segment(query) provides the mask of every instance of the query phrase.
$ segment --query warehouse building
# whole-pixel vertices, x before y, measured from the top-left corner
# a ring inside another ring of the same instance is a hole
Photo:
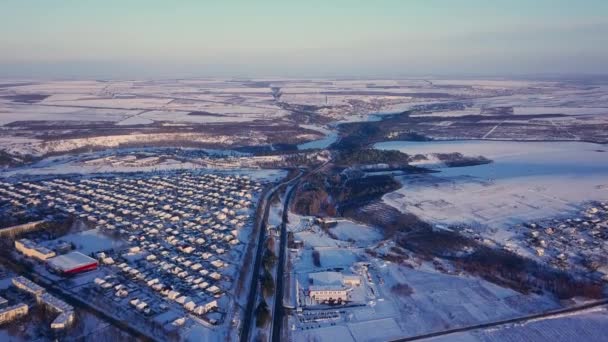
[[[72,275],[96,269],[98,265],[98,261],[79,252],[72,252],[67,254],[55,257],[48,260],[47,263],[50,268],[63,275]]]

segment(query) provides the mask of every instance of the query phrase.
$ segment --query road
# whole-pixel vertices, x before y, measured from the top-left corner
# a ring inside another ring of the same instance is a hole
[[[492,322],[469,326],[441,331],[394,340],[396,342],[418,341],[436,337],[445,336],[457,333],[466,332],[482,329],[493,328],[500,326],[509,324],[524,323],[532,320],[552,318],[553,317],[557,317],[561,315],[575,313],[587,310],[593,308],[608,305],[608,298],[585,304],[567,308],[559,309],[537,314],[530,315],[516,318],[503,320]]]
[[[279,338],[283,313],[283,285],[285,258],[285,254],[287,239],[287,234],[286,230],[289,205],[289,200],[299,181],[303,177],[318,171],[325,166],[329,162],[326,162],[314,169],[305,173],[301,170],[299,175],[289,180],[283,182],[277,185],[270,190],[263,199],[260,205],[264,207],[262,219],[259,222],[259,233],[257,247],[252,274],[249,294],[241,328],[240,341],[245,342],[249,341],[257,298],[259,283],[260,268],[264,250],[264,243],[266,236],[266,227],[270,204],[270,199],[281,187],[292,185],[285,199],[281,228],[280,250],[277,271],[277,280],[275,298],[275,304],[273,308],[272,334],[277,333],[277,338]]]
[[[276,289],[273,314],[273,319],[271,333],[271,341],[281,341],[281,329],[284,315],[283,298],[284,294],[285,264],[285,255],[287,247],[287,228],[290,200],[298,184],[297,181],[289,190],[286,195],[283,208],[281,228],[280,239],[279,255],[276,278]]]
[[[299,182],[302,177],[315,173],[327,165],[329,161],[326,161],[321,165],[305,174],[301,174],[292,180],[293,184],[286,194],[283,209],[280,238],[279,257],[276,278],[276,289],[273,313],[272,317],[273,317],[270,340],[274,342],[281,341],[281,329],[283,324],[284,314],[283,300],[284,294],[285,264],[286,260],[287,240],[287,227],[290,201],[293,194],[297,188]]]
[[[300,173],[297,177],[279,184],[274,187],[265,195],[260,204],[263,208],[263,216],[258,222],[259,233],[254,262],[254,266],[251,272],[251,283],[246,306],[243,318],[243,323],[241,327],[240,340],[242,342],[248,342],[254,316],[255,305],[257,301],[257,296],[259,284],[259,278],[260,270],[264,249],[264,243],[266,236],[266,229],[267,221],[270,205],[270,200],[273,196],[281,187],[289,184],[299,179],[303,175]]]

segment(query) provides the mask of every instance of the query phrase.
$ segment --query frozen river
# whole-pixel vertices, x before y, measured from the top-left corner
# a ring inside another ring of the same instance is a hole
[[[323,127],[311,125],[300,125],[301,127],[317,131],[325,135],[323,138],[305,143],[298,145],[298,150],[324,149],[328,147],[336,141],[338,137],[337,132],[328,129]]]

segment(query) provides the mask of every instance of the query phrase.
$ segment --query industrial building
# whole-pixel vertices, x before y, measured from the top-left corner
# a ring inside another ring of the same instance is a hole
[[[0,310],[0,324],[4,324],[24,316],[28,314],[29,308],[27,304],[20,303]]]
[[[98,261],[79,252],[72,252],[67,254],[61,255],[47,260],[47,263],[50,268],[63,275],[71,275],[96,269],[98,265]]]
[[[21,239],[15,241],[15,248],[24,255],[28,257],[35,258],[39,260],[43,261],[56,256],[55,252],[45,247],[38,245],[32,241],[28,239]]]

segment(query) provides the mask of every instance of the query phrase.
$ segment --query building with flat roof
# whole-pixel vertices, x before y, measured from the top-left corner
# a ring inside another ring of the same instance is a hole
[[[355,275],[345,275],[340,272],[335,272],[328,271],[324,272],[309,273],[309,282],[313,284],[309,286],[309,296],[313,301],[320,302],[345,302],[350,300],[350,294],[352,287],[360,285],[360,277]]]
[[[48,293],[44,293],[39,297],[37,298],[39,302],[47,307],[53,311],[60,314],[52,321],[51,326],[52,329],[63,329],[69,326],[73,322],[74,318],[74,311],[72,306],[57,298]]]
[[[311,299],[317,302],[325,302],[329,301],[344,302],[348,301],[348,294],[349,290],[345,287],[341,285],[335,286],[309,286],[309,295]]]
[[[63,329],[69,326],[74,321],[74,308],[70,305],[63,301],[46,292],[44,288],[22,276],[12,278],[13,285],[19,289],[34,295],[38,304],[42,305],[59,314],[51,324],[51,329]],[[22,314],[23,308],[16,311],[18,314]],[[27,314],[27,306],[26,304],[25,314]]]
[[[24,255],[28,257],[35,258],[39,260],[44,261],[57,255],[55,252],[45,247],[38,245],[32,241],[28,239],[21,239],[15,241],[15,248]]]
[[[4,324],[24,316],[28,314],[29,310],[28,305],[20,303],[0,310],[0,324]]]
[[[98,261],[79,252],[72,252],[67,254],[61,255],[47,260],[47,263],[50,268],[64,275],[70,275],[96,269],[98,265]]]
[[[12,284],[16,287],[37,297],[45,293],[45,289],[37,284],[26,278],[22,276],[12,278]]]

